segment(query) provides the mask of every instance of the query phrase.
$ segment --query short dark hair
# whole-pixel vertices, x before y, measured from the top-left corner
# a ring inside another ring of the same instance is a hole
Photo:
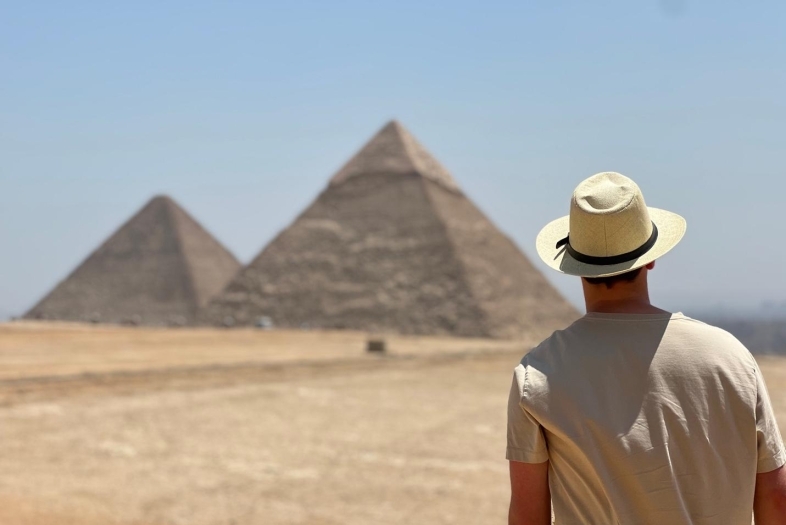
[[[587,282],[593,285],[605,285],[607,289],[611,289],[616,284],[622,282],[631,282],[637,278],[643,269],[639,268],[634,270],[620,274],[608,277],[583,277]]]

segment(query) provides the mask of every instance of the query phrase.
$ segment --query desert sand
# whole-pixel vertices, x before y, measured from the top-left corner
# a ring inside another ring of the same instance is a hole
[[[505,447],[505,409],[511,371],[530,343],[469,339],[387,337],[389,352],[385,357],[365,354],[366,334],[354,332],[300,332],[237,330],[127,328],[13,323],[0,327],[0,524],[170,525],[289,524],[488,524],[505,522],[508,492]],[[782,425],[786,420],[786,359],[771,357],[759,359]]]

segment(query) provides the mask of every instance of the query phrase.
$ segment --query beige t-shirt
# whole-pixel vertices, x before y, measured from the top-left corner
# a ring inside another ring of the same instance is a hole
[[[750,525],[756,473],[771,471],[786,463],[786,454],[760,370],[748,350],[729,333],[679,314],[650,315],[589,313],[564,330],[556,332],[524,357],[515,370],[508,408],[507,459],[527,463],[550,462],[549,481],[557,525],[588,524],[699,524]]]

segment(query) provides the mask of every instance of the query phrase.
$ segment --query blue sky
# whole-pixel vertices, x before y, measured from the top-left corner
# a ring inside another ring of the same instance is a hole
[[[741,307],[786,300],[784,200],[786,193],[786,5],[781,2],[697,2],[674,0],[634,2],[452,2],[131,2],[0,2],[0,316],[23,313],[155,193],[170,194],[246,263],[314,198],[332,174],[387,120],[396,117],[451,171],[465,191],[534,261],[534,237],[543,224],[567,212],[571,190],[585,177],[602,170],[620,171],[638,181],[649,204],[684,214],[690,227],[683,243],[660,262],[652,277],[654,300],[667,308]],[[549,278],[575,303],[581,298],[578,280],[550,273]]]

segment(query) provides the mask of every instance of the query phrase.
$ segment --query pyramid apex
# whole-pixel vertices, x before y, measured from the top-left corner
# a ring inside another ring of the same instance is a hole
[[[391,127],[403,130],[404,128],[400,121],[396,119],[391,119],[382,127],[384,128],[382,129]]]
[[[187,213],[181,205],[171,197],[165,194],[156,194],[137,212],[140,214],[147,212],[151,212],[155,210],[164,210],[167,214]]]
[[[398,120],[392,119],[385,124],[331,179],[330,184],[334,185],[342,183],[349,179],[366,174],[382,174],[393,175],[414,173],[431,180],[453,191],[460,191],[457,185],[450,174],[406,129]]]
[[[402,141],[410,142],[411,141],[417,141],[414,137],[408,130],[400,121],[396,119],[392,119],[385,124],[380,130],[377,134],[388,133],[394,133],[398,135]]]
[[[148,204],[160,203],[161,204],[176,204],[174,200],[169,196],[165,194],[157,194],[152,197],[148,202]]]

